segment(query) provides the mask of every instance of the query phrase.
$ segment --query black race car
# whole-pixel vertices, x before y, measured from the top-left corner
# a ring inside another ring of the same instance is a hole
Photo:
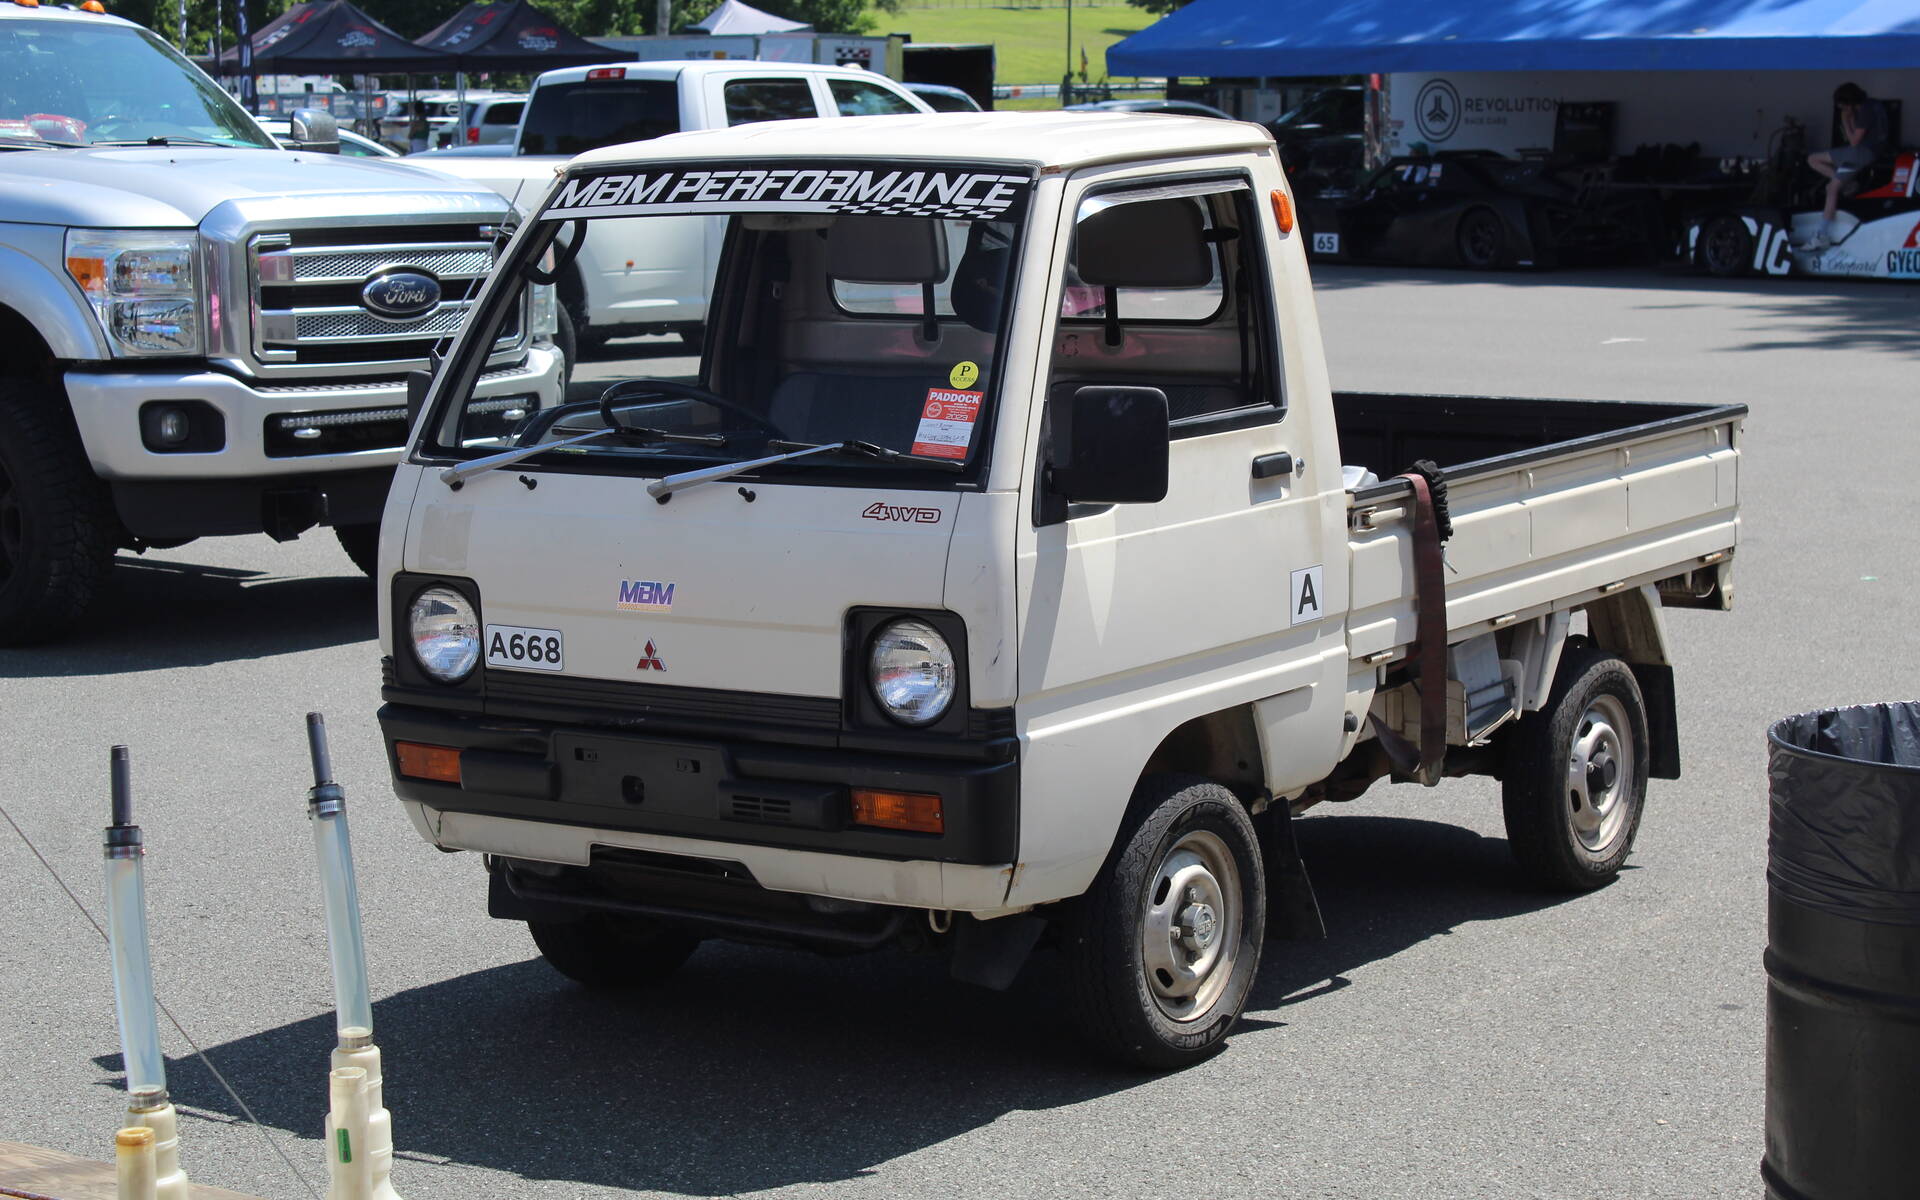
[[[1333,261],[1459,266],[1479,269],[1552,266],[1576,258],[1650,257],[1666,242],[1657,206],[1643,195],[1610,189],[1588,168],[1510,159],[1490,152],[1389,159],[1351,191],[1329,190],[1299,203],[1310,256]]]

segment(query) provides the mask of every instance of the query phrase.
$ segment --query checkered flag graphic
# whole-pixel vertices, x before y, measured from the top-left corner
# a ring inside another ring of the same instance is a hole
[[[832,213],[850,215],[878,215],[945,218],[950,219],[994,219],[1005,215],[1005,208],[993,209],[977,206],[952,206],[936,204],[889,203],[883,202],[854,202],[829,207]]]

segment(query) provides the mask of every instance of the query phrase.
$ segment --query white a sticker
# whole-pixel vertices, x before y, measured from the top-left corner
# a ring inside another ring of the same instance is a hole
[[[1289,626],[1293,626],[1320,619],[1322,615],[1323,569],[1321,564],[1292,571],[1290,577]]]

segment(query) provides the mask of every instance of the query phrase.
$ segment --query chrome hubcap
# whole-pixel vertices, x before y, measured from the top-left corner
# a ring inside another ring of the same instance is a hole
[[[1604,854],[1622,832],[1628,816],[1634,758],[1631,728],[1624,703],[1614,696],[1604,695],[1594,698],[1576,730],[1567,767],[1567,792],[1572,828],[1581,845],[1590,852]]]
[[[1149,989],[1163,1014],[1176,1021],[1198,1021],[1213,1008],[1234,972],[1243,918],[1239,871],[1225,843],[1215,834],[1197,830],[1181,838],[1160,861],[1146,897],[1147,909],[1142,931],[1142,958]]]

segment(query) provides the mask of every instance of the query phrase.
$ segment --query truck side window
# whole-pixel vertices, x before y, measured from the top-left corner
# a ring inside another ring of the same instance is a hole
[[[482,124],[492,126],[513,125],[519,123],[524,103],[514,102],[494,105],[487,109],[482,118]]]
[[[1218,425],[1208,419],[1235,412],[1257,420],[1284,409],[1269,311],[1269,293],[1257,211],[1247,188],[1227,185],[1200,195],[1106,192],[1089,196],[1080,207],[1059,303],[1049,396],[1063,395],[1088,384],[1156,386],[1167,393],[1175,437],[1204,433]]]
[[[809,82],[804,79],[752,79],[727,82],[724,89],[725,106],[729,125],[779,120],[811,118],[819,115]]]
[[[919,111],[904,99],[881,86],[864,81],[835,78],[828,81],[829,89],[840,115],[848,116],[905,114]]]

